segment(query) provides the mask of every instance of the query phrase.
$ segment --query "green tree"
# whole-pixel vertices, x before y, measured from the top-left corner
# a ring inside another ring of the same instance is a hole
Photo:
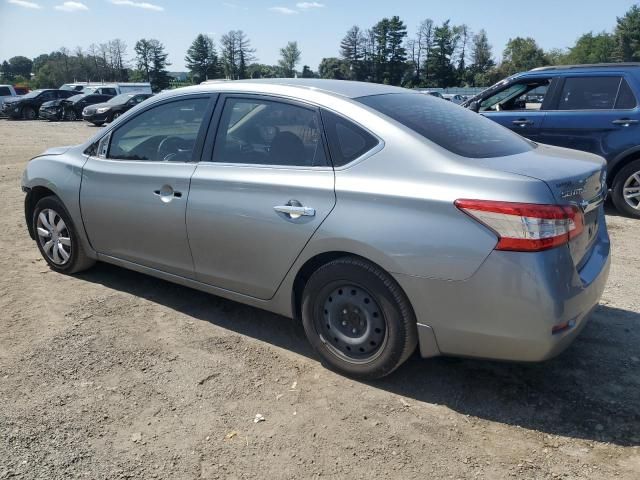
[[[164,49],[162,43],[155,39],[141,39],[136,44],[134,48],[136,55],[138,69],[142,72],[145,80],[151,83],[152,89],[155,91],[166,89],[170,83],[170,78],[166,69],[170,64],[167,60],[168,56]]]
[[[247,72],[248,78],[256,79],[261,78],[278,78],[278,73],[279,67],[275,66],[256,63],[252,63],[247,66]]]
[[[316,76],[315,74],[308,65],[304,65],[302,70],[301,77],[302,78],[315,78]]]
[[[232,30],[221,36],[220,42],[221,46],[220,57],[220,62],[222,66],[225,77],[229,79],[243,79],[249,77],[248,65],[256,60],[255,51],[250,45],[250,41],[246,35],[242,30]]]
[[[328,58],[323,58],[319,66],[318,71],[320,78],[328,79],[348,80],[350,75],[349,66],[348,61],[334,57],[330,57]]]
[[[626,13],[623,17],[618,17],[614,35],[617,41],[616,55],[618,60],[625,62],[633,62],[640,61],[640,6],[634,4]]]
[[[301,54],[296,41],[289,41],[286,46],[280,49],[280,53],[281,57],[278,63],[282,70],[283,76],[289,78],[294,77],[296,73],[295,68],[300,60]]]
[[[8,62],[12,75],[17,76],[21,76],[26,78],[30,78],[32,72],[33,62],[29,58],[22,56],[16,56],[9,59]]]
[[[192,78],[199,82],[212,78],[216,78],[219,76],[217,52],[212,38],[203,34],[199,34],[189,48],[185,57],[185,63],[191,74]]]
[[[505,74],[508,75],[546,65],[548,63],[543,50],[538,45],[534,39],[530,37],[527,38],[517,37],[509,40],[503,53],[503,60],[502,69]]]
[[[366,38],[361,29],[357,26],[352,26],[340,43],[340,54],[341,58],[348,62],[350,74],[349,77],[353,80],[364,80],[366,76],[366,72],[364,66],[364,62],[366,47]]]
[[[605,32],[597,34],[590,32],[581,36],[576,42],[574,46],[570,48],[565,60],[567,64],[585,64],[615,62],[617,50],[616,36]]]
[[[459,28],[450,26],[450,20],[446,20],[443,24],[434,29],[433,46],[432,53],[429,59],[429,83],[434,86],[447,88],[456,84],[456,69],[454,63],[455,59],[455,55],[460,37]]]
[[[487,74],[495,65],[493,58],[491,45],[489,43],[486,31],[482,29],[472,38],[471,55],[471,63],[469,70],[470,82],[476,86],[487,86],[489,81]]]
[[[400,84],[406,70],[406,65],[407,55],[404,46],[404,42],[407,35],[406,27],[402,21],[397,15],[390,18],[384,18],[375,25],[372,29],[374,44],[373,63],[374,81],[381,83],[396,85]]]

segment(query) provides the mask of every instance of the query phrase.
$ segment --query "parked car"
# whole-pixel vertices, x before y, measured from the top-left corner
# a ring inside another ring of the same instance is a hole
[[[0,111],[2,111],[2,108],[5,101],[13,99],[19,95],[17,93],[12,85],[0,85]]]
[[[81,93],[102,93],[112,95],[117,95],[125,93],[152,93],[150,82],[116,82],[112,83],[94,82],[79,82],[61,85],[60,89],[67,90],[72,90]]]
[[[53,121],[59,121],[63,119],[63,108],[62,103],[66,99],[58,99],[54,100],[48,101],[42,104],[39,111],[39,117],[46,120]]]
[[[3,112],[11,118],[17,119],[20,118],[27,120],[32,120],[38,118],[39,111],[42,104],[48,101],[67,98],[73,95],[73,91],[68,91],[52,89],[40,89],[32,91],[26,95],[5,101],[3,108]]]
[[[443,94],[442,97],[447,100],[459,105],[460,104],[462,104],[465,100],[465,99],[462,95],[458,94]]]
[[[91,105],[104,103],[115,97],[111,95],[92,93],[89,94],[81,94],[70,97],[62,101],[61,105],[63,110],[62,119],[73,121],[82,119],[82,113],[85,108]]]
[[[105,123],[109,123],[130,109],[152,96],[151,94],[145,94],[125,93],[112,98],[106,102],[95,104],[92,106],[84,108],[82,112],[82,118],[87,121],[97,126],[101,126]]]
[[[608,276],[610,245],[603,212],[605,164],[601,157],[568,149],[537,145],[462,107],[405,89],[369,83],[303,79],[284,79],[204,84],[159,95],[133,109],[80,146],[51,149],[27,163],[22,182],[28,230],[52,270],[70,274],[90,267],[98,259],[301,320],[309,340],[326,364],[349,375],[371,378],[386,376],[406,360],[418,345],[422,356],[456,355],[536,362],[557,355],[579,334],[602,294]]]
[[[640,63],[544,67],[509,77],[469,100],[464,105],[536,142],[581,150],[599,155],[605,158],[608,164],[607,184],[611,191],[612,200],[621,213],[640,219],[640,112],[637,99],[640,94]],[[529,92],[537,92],[533,99]]]
[[[444,96],[438,91],[423,89],[417,89],[417,92],[424,94],[433,96],[437,98],[444,99]]]

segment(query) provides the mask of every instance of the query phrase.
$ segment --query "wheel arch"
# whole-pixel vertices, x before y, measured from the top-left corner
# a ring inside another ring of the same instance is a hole
[[[398,282],[394,279],[392,274],[385,267],[374,261],[362,255],[347,251],[341,250],[332,250],[319,253],[306,260],[298,270],[295,277],[291,291],[291,306],[293,318],[297,320],[301,320],[302,294],[309,279],[314,272],[323,265],[342,257],[353,257],[358,258],[375,266],[388,274],[391,279],[395,282],[397,287],[406,298],[414,316],[415,314],[412,303],[406,292]]]
[[[48,188],[43,186],[34,186],[29,189],[25,198],[25,203],[24,207],[25,213],[25,219],[28,229],[29,234],[32,239],[35,239],[35,234],[32,223],[33,214],[36,204],[43,198],[50,196],[60,197],[55,192]]]
[[[614,179],[621,169],[622,169],[631,162],[635,160],[640,159],[640,146],[636,146],[620,154],[613,159],[608,170],[607,183],[610,188],[613,186]]]

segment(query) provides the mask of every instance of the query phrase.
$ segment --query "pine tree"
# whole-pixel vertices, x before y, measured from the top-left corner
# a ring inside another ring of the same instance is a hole
[[[190,70],[192,78],[198,82],[204,81],[208,79],[219,77],[218,66],[218,61],[217,54],[213,40],[207,35],[199,34],[193,42],[187,52],[185,59],[186,66]]]

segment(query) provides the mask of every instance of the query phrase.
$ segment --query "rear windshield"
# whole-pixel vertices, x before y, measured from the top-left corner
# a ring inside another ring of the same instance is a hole
[[[357,98],[356,100],[388,116],[442,147],[458,155],[470,158],[483,158],[513,155],[531,150],[534,144],[483,116],[445,100],[428,95],[412,93],[400,93],[369,96]]]

